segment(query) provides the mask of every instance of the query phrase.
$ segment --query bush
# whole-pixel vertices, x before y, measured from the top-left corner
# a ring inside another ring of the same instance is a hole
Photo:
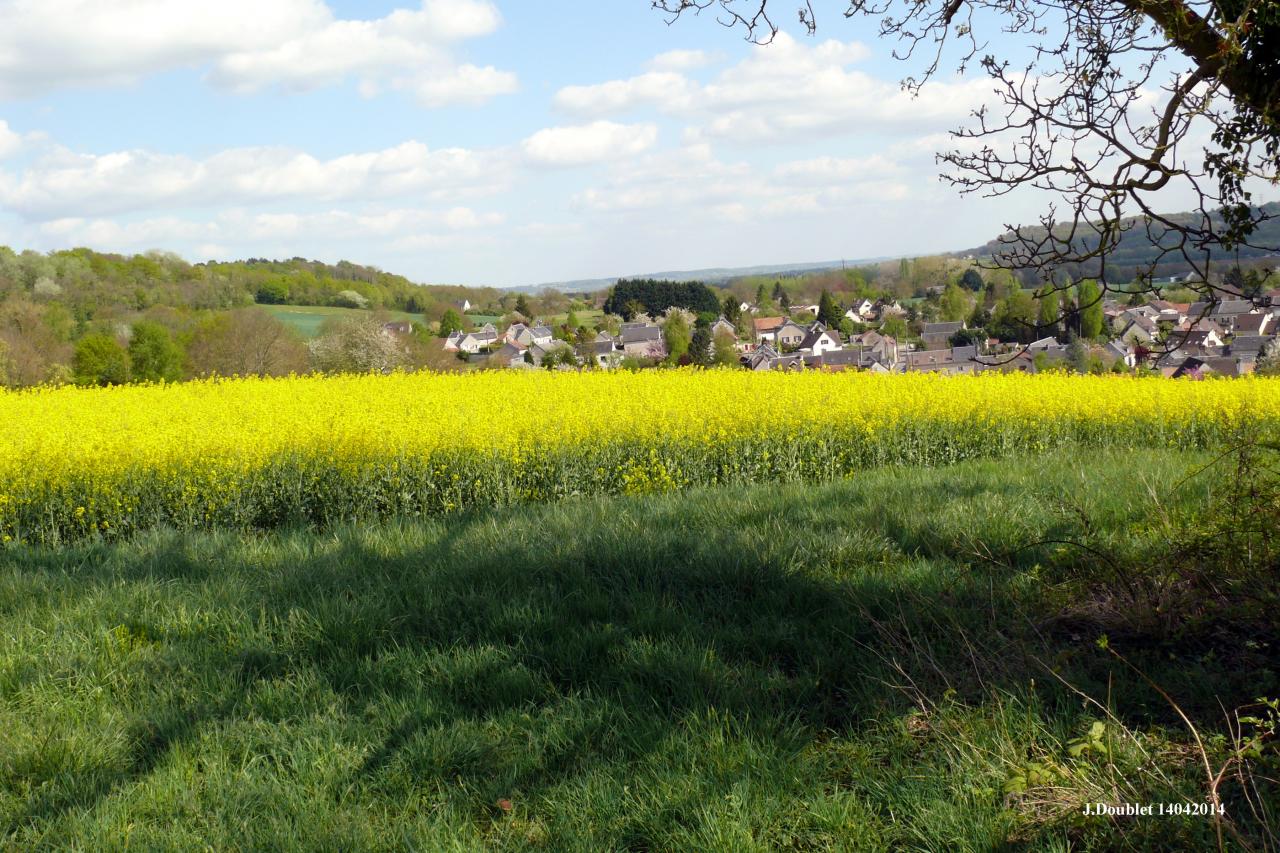
[[[128,349],[131,378],[135,381],[175,381],[181,378],[184,357],[181,349],[173,340],[168,330],[159,324],[145,321],[135,323]]]
[[[344,290],[336,295],[333,302],[334,306],[358,309],[364,309],[368,307],[369,301],[366,297],[354,290]]]
[[[73,359],[73,375],[77,384],[107,386],[127,383],[129,377],[129,355],[112,336],[100,333],[88,334],[76,344]]]

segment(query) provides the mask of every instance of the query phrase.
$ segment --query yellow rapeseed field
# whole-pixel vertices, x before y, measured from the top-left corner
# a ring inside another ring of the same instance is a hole
[[[1280,380],[1187,381],[1058,375],[954,377],[684,370],[607,373],[510,372],[222,380],[172,385],[0,392],[0,541],[54,542],[91,535],[117,535],[153,525],[258,527],[393,514],[432,514],[470,507],[584,494],[659,491],[699,484],[840,477],[876,464],[927,463],[1045,449],[1066,443],[1204,447],[1220,440],[1246,421],[1280,426]]]

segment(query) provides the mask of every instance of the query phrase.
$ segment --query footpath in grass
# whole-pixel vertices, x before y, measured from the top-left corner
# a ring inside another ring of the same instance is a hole
[[[1095,796],[1203,798],[1203,769],[1169,706],[1096,646],[1096,636],[1044,620],[1058,546],[1026,544],[1071,538],[1086,518],[1118,547],[1142,547],[1148,488],[1175,482],[1203,457],[1169,452],[1134,452],[963,463],[943,469],[883,469],[838,484],[709,489],[662,497],[603,498],[497,510],[423,522],[268,534],[145,534],[120,544],[0,550],[0,848],[515,850],[690,849],[1102,849],[1213,845],[1214,823],[1200,817],[1142,821],[1082,817],[1080,807]],[[1138,648],[1125,649],[1193,713],[1279,691],[1275,675]],[[1114,720],[1059,683],[1036,659],[1113,708]],[[1182,506],[1202,504],[1213,481],[1197,478],[1177,493]]]

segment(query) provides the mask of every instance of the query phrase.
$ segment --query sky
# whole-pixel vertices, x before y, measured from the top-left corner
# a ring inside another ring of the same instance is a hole
[[[929,254],[980,245],[1010,222],[1032,222],[1043,199],[962,197],[939,181],[934,155],[990,92],[982,76],[941,74],[913,99],[898,82],[919,67],[895,61],[870,22],[821,17],[814,37],[793,26],[765,46],[752,45],[707,14],[670,24],[647,0],[400,0],[0,0],[0,245],[43,251],[80,246],[114,252],[172,251],[192,261],[295,257],[370,264],[421,282],[513,286],[669,270]]]

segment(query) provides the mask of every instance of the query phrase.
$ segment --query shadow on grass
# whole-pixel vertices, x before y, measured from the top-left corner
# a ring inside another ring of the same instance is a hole
[[[662,762],[699,764],[688,744],[721,736],[751,745],[774,774],[816,741],[850,737],[912,708],[921,692],[979,702],[994,692],[1020,694],[1041,673],[1031,656],[1054,661],[1070,681],[1101,696],[1112,670],[1088,638],[1046,637],[1034,631],[1036,598],[1011,570],[977,558],[969,548],[1014,549],[1030,531],[1062,533],[1064,522],[990,465],[960,472],[885,474],[866,483],[706,492],[668,498],[587,501],[473,514],[440,521],[315,533],[285,532],[260,537],[156,535],[118,546],[89,546],[58,552],[14,551],[4,558],[25,583],[41,589],[35,621],[66,620],[89,635],[125,623],[155,640],[149,659],[125,663],[116,688],[132,714],[133,757],[125,766],[95,774],[93,784],[64,784],[12,766],[6,784],[50,782],[50,793],[28,798],[14,825],[47,829],[71,823],[170,760],[188,761],[207,735],[251,719],[285,724],[333,705],[361,727],[359,759],[315,795],[378,801],[426,788],[480,820],[494,819],[491,804],[516,792],[539,797]],[[614,817],[609,842],[651,847],[693,818],[708,788],[675,785],[659,805]],[[1160,717],[1162,703],[1141,685],[1113,686],[1115,704],[1141,718]],[[684,770],[729,788],[742,769],[729,760],[725,766]],[[1240,686],[1227,674],[1204,692],[1233,699]],[[24,601],[17,595],[1,612],[10,621],[23,619]],[[5,692],[16,696],[34,684],[12,680]],[[1035,552],[1020,554],[1015,569],[1030,568]]]

